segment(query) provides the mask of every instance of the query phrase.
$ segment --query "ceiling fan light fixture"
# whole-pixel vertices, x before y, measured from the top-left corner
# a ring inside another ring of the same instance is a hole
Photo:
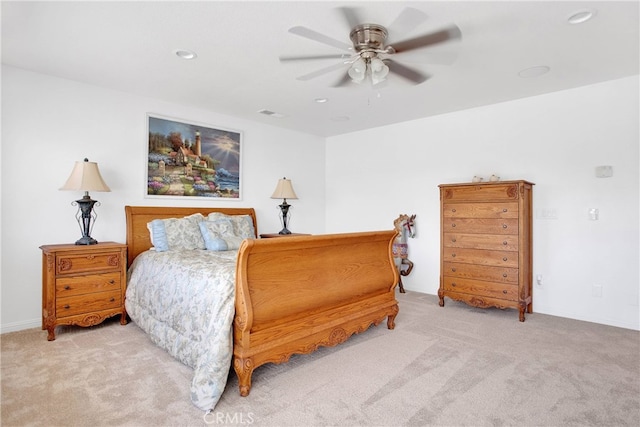
[[[362,58],[358,58],[351,66],[348,71],[348,75],[354,82],[359,83],[363,81],[366,75],[367,64]]]
[[[384,80],[389,72],[389,68],[381,59],[376,57],[371,60],[370,65],[371,72],[373,83],[376,84]]]

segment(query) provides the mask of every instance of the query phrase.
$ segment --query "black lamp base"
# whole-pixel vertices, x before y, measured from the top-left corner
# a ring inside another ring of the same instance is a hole
[[[286,228],[284,228],[277,234],[284,235],[292,234],[291,231]]]
[[[93,245],[99,242],[90,236],[90,232],[92,228],[92,221],[95,222],[97,215],[93,209],[94,205],[99,206],[99,202],[92,200],[86,191],[84,197],[72,203],[77,204],[79,209],[76,215],[76,220],[77,220],[83,235],[80,239],[75,242],[76,245]]]
[[[93,238],[89,236],[83,236],[83,237],[76,241],[75,244],[76,245],[93,245],[98,243],[98,241]]]

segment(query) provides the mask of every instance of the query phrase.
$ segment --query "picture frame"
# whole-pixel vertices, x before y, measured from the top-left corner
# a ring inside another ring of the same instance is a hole
[[[177,198],[231,200],[242,200],[242,175],[241,167],[242,131],[216,127],[200,123],[149,113],[147,117],[147,165],[145,198]]]

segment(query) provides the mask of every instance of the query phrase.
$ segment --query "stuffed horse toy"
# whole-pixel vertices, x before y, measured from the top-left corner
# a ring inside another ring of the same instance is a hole
[[[401,277],[409,275],[413,267],[413,263],[408,258],[408,252],[407,237],[414,238],[416,230],[414,221],[416,216],[415,214],[410,216],[402,213],[394,222],[394,228],[398,231],[398,235],[395,240],[392,246],[393,256],[400,275],[399,284],[399,289],[401,293],[405,293]]]

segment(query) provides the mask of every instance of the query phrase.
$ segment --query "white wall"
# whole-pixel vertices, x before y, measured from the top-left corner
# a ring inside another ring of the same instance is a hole
[[[83,194],[58,190],[68,177],[75,162],[87,157],[98,163],[103,177],[111,189],[111,193],[91,193],[101,204],[92,236],[99,241],[125,241],[124,205],[156,205],[254,207],[257,211],[259,232],[276,232],[281,229],[277,205],[282,201],[269,199],[279,179],[283,176],[291,178],[299,200],[292,200],[290,230],[320,234],[324,229],[324,139],[182,106],[25,71],[2,65],[2,153],[1,162],[2,208],[1,331],[5,332],[41,325],[41,244],[73,243],[82,236],[74,217],[77,209],[70,204]],[[145,198],[146,116],[149,112],[219,127],[242,131],[243,201],[174,199],[159,200]]]
[[[534,219],[534,275],[543,274],[544,285],[534,287],[534,311],[640,330],[638,302],[639,274],[639,76],[551,94],[326,139],[320,138],[195,109],[2,66],[1,217],[1,333],[40,325],[41,313],[41,244],[73,242],[81,236],[70,203],[82,194],[58,191],[76,161],[86,157],[97,162],[112,192],[92,194],[102,204],[92,237],[125,242],[124,205],[249,206],[257,209],[260,233],[279,230],[277,201],[269,198],[280,176],[292,177],[299,200],[293,201],[291,230],[310,233],[339,232],[392,228],[392,221],[401,213],[417,213],[418,235],[408,243],[415,270],[403,280],[407,289],[436,294],[439,274],[439,183],[467,182],[472,176],[498,174],[504,179],[526,179],[534,182],[534,210],[555,209],[558,220]],[[156,200],[144,198],[146,134],[145,117],[149,112],[243,131],[243,201]],[[613,165],[613,178],[594,178],[595,166]],[[600,221],[588,221],[587,210],[593,207],[600,209]],[[602,298],[592,297],[593,284],[603,285]]]
[[[326,153],[326,218],[327,232],[392,228],[394,219],[401,213],[417,214],[418,237],[409,240],[409,258],[416,264],[411,275],[402,279],[406,288],[436,295],[439,282],[439,183],[469,182],[475,174],[488,178],[493,172],[505,179],[525,179],[534,182],[534,211],[555,210],[558,219],[534,219],[534,276],[543,275],[543,286],[533,285],[533,309],[538,312],[640,330],[639,297],[639,139],[639,79],[635,76],[585,87],[329,138]],[[595,178],[594,168],[600,165],[613,165],[613,178]],[[599,208],[599,221],[588,220],[588,208]],[[593,296],[593,285],[602,285],[602,297]]]

